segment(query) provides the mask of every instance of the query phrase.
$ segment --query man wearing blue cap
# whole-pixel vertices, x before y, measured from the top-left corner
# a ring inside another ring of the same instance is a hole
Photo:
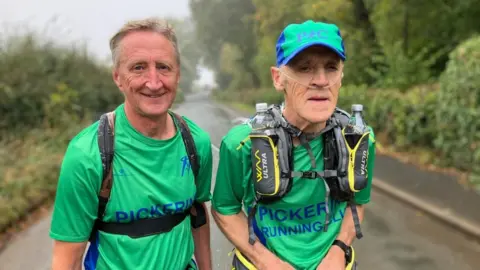
[[[220,158],[212,202],[212,213],[217,223],[225,235],[235,246],[234,266],[238,269],[304,269],[308,270],[321,269],[348,269],[353,264],[348,261],[353,251],[350,247],[355,237],[356,230],[351,209],[347,207],[347,202],[340,202],[333,200],[325,202],[325,195],[331,191],[320,179],[306,179],[293,175],[291,186],[280,199],[267,203],[258,203],[254,180],[258,175],[258,171],[252,172],[257,164],[253,164],[251,134],[252,126],[248,124],[241,124],[232,128],[223,139],[220,148]],[[308,20],[300,24],[289,24],[281,34],[276,45],[277,65],[271,68],[273,84],[276,90],[284,93],[285,103],[282,114],[287,123],[305,134],[320,134],[305,144],[299,137],[293,136],[293,142],[291,158],[295,171],[315,168],[323,170],[329,160],[325,156],[326,148],[324,132],[336,109],[346,55],[340,31],[336,25]],[[369,202],[374,160],[374,135],[371,131],[368,147],[368,182],[367,187],[355,193],[353,199],[360,223],[363,219],[364,211],[363,205]],[[241,206],[252,217],[256,241],[249,243],[249,221]],[[254,217],[249,210],[256,207]]]

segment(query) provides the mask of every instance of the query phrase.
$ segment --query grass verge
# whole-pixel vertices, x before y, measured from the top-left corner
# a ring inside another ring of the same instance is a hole
[[[1,142],[0,153],[0,242],[4,242],[15,232],[23,228],[22,221],[27,220],[30,215],[46,204],[53,202],[55,194],[58,175],[65,150],[71,138],[84,127],[93,122],[85,120],[80,124],[71,124],[63,128],[33,129],[21,136],[4,135]]]

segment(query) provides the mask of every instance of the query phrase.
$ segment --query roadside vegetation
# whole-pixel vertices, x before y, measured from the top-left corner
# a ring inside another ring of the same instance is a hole
[[[465,176],[471,184],[480,187],[480,50],[480,19],[475,15],[480,13],[480,6],[476,0],[455,1],[435,0],[422,2],[387,0],[331,0],[319,2],[314,0],[298,2],[283,0],[227,0],[223,1],[207,0],[190,0],[193,19],[197,24],[197,37],[205,54],[205,64],[215,72],[217,84],[214,95],[217,99],[252,111],[255,102],[281,103],[283,97],[274,91],[271,80],[269,67],[275,64],[275,43],[280,32],[288,23],[299,22],[309,19],[337,23],[345,40],[347,59],[339,106],[349,111],[352,103],[363,103],[367,121],[376,131],[379,144],[379,150],[408,158],[415,163],[443,169],[448,168]]]
[[[20,34],[0,36],[0,212],[0,235],[15,228],[19,222],[41,206],[51,203],[54,198],[59,170],[67,144],[80,130],[96,121],[100,113],[114,109],[125,99],[112,81],[111,66],[90,55],[87,49],[74,44],[60,45],[37,32],[31,31]],[[189,63],[182,67],[181,87],[176,100],[177,104],[184,100],[184,94],[189,91],[196,76],[195,47],[182,36],[192,36],[189,28],[182,21],[171,19],[177,28],[181,50],[185,55],[190,56]]]
[[[0,51],[0,130],[1,145],[0,150],[0,231],[3,232],[26,214],[54,196],[58,171],[64,152],[69,141],[79,130],[93,122],[94,113],[112,109],[122,101],[122,96],[113,84],[108,66],[100,64],[89,55],[85,49],[71,46],[60,46],[44,39],[35,32],[31,32],[17,36],[9,36],[2,40]]]

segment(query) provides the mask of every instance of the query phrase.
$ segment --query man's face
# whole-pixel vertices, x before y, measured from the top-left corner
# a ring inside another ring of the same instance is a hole
[[[321,46],[312,46],[302,52],[293,58],[288,64],[288,66],[284,66],[279,69],[272,69],[272,76],[277,90],[281,91],[285,91],[285,115],[291,115],[299,120],[305,120],[311,123],[322,123],[329,119],[333,112],[337,104],[343,69],[343,63],[338,55],[328,48]]]
[[[139,31],[127,34],[120,43],[119,60],[117,67],[113,70],[113,78],[120,90],[124,93],[126,101],[126,105],[142,116],[151,118],[155,118],[164,114],[171,106],[175,98],[178,84],[180,77],[180,69],[176,57],[176,53],[172,43],[162,35],[157,33],[146,31]]]

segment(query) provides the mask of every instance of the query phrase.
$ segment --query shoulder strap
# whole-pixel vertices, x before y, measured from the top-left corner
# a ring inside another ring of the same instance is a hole
[[[93,242],[98,224],[102,219],[105,213],[105,210],[109,200],[113,182],[112,169],[112,165],[114,153],[114,134],[115,112],[109,112],[104,114],[100,118],[97,133],[98,143],[102,165],[102,179],[100,191],[98,197],[99,202],[98,203],[97,217],[90,237],[90,241]]]
[[[172,113],[174,118],[179,125],[180,130],[182,137],[187,153],[189,159],[190,165],[194,174],[195,179],[195,183],[198,187],[198,176],[200,167],[195,142],[191,133],[191,131],[186,122],[181,116],[173,112]],[[206,216],[207,214],[205,209],[201,203],[194,201],[193,206],[194,211],[191,217],[191,226],[196,229],[202,226],[207,223]]]
[[[343,127],[347,124],[349,120],[351,115],[347,112],[346,111],[341,109],[338,107],[336,107],[334,111],[333,116],[334,117],[338,120],[338,124],[339,123],[341,127]]]
[[[190,129],[184,119],[179,115],[173,112],[172,112],[179,126],[183,141],[186,149],[190,164],[191,167],[195,177],[195,182],[198,175],[200,166],[198,160],[197,152],[195,143],[191,133]]]
[[[101,116],[98,128],[98,142],[102,164],[103,169],[102,182],[99,197],[101,200],[99,204],[99,218],[103,217],[105,210],[106,204],[110,198],[110,194],[113,183],[112,170],[112,165],[114,153],[114,134],[115,112],[109,112]],[[105,204],[102,203],[103,200]]]

